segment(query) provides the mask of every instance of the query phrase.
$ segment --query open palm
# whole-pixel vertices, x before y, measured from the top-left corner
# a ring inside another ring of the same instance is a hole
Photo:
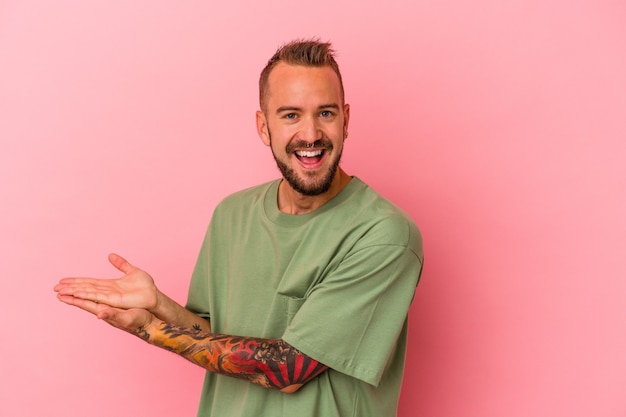
[[[156,307],[158,298],[158,290],[151,276],[144,271],[134,266],[117,254],[110,254],[109,260],[113,266],[126,275],[117,279],[78,278],[64,278],[54,288],[62,298],[69,296],[75,298],[105,304],[109,306],[125,309],[137,308],[141,309],[152,310]]]

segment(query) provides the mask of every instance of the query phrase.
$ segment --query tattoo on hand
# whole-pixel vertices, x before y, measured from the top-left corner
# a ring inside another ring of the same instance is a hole
[[[220,374],[244,379],[262,386],[282,390],[291,387],[298,388],[326,370],[328,367],[302,353],[281,339],[267,339],[232,336],[202,332],[194,325],[192,330],[163,322],[156,331],[154,344],[174,352],[211,371]],[[140,337],[146,339],[138,332]]]
[[[142,326],[138,328],[136,332],[137,336],[144,340],[144,341],[148,341],[150,336],[143,326]]]

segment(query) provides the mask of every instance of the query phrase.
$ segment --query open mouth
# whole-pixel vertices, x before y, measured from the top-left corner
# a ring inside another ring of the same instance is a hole
[[[314,165],[320,162],[323,158],[326,152],[324,149],[311,149],[309,150],[299,150],[294,152],[297,159],[301,162],[306,165]]]

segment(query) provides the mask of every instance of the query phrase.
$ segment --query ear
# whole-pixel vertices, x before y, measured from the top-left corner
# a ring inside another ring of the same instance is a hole
[[[256,120],[257,132],[259,136],[262,141],[266,146],[270,146],[270,136],[267,123],[267,119],[262,111],[256,111]]]
[[[344,104],[343,113],[344,119],[344,123],[343,130],[344,140],[347,139],[348,135],[348,130],[350,115],[350,105],[348,104]]]

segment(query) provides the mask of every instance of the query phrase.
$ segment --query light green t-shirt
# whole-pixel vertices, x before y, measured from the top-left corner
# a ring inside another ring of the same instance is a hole
[[[215,210],[191,282],[187,307],[200,315],[209,316],[213,333],[266,338],[281,338],[291,345],[330,368],[293,394],[286,394],[231,377],[207,373],[202,393],[198,416],[227,417],[334,417],[395,417],[403,372],[407,331],[407,314],[421,271],[423,259],[421,237],[414,223],[408,216],[355,177],[335,198],[313,212],[301,215],[290,215],[280,212],[277,207],[278,180],[239,192],[225,199]]]

